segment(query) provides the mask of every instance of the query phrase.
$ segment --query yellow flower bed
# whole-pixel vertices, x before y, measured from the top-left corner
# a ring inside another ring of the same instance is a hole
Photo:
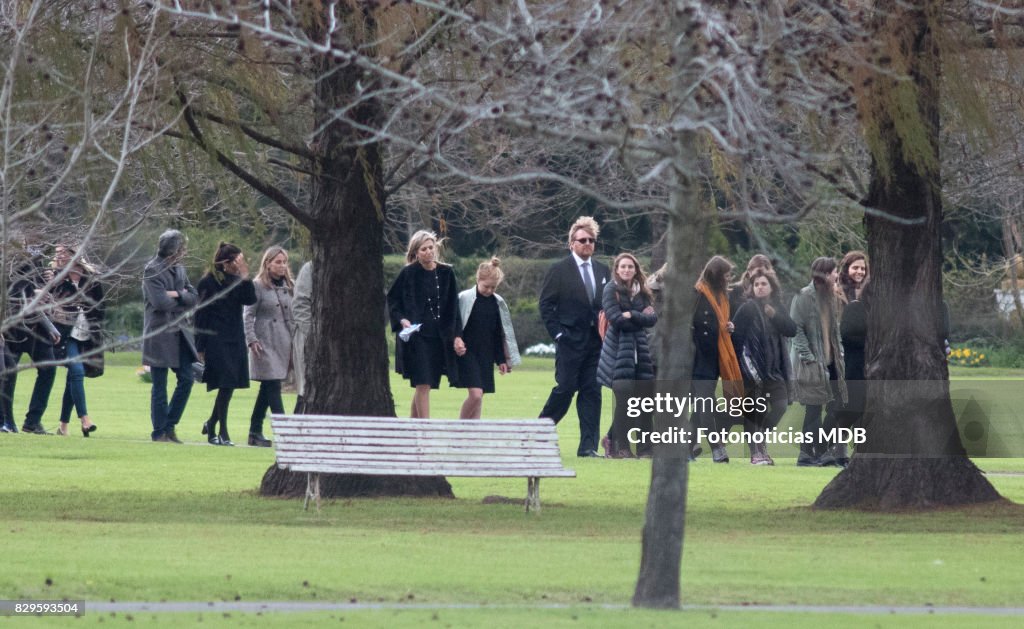
[[[977,367],[988,366],[989,362],[985,353],[966,347],[954,347],[949,356],[949,364],[958,366],[971,367]]]

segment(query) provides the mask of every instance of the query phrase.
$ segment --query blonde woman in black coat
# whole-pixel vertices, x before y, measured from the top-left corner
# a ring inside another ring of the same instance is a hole
[[[415,389],[410,414],[410,418],[430,418],[429,396],[431,389],[439,388],[442,375],[446,373],[452,386],[458,386],[458,369],[456,358],[466,352],[464,343],[458,336],[459,317],[457,281],[452,267],[439,261],[438,238],[433,231],[421,230],[412,235],[407,252],[406,265],[400,272],[388,292],[387,299],[392,329],[397,335],[395,368]],[[416,326],[415,330],[403,340],[402,331]]]
[[[628,438],[630,429],[639,428],[642,434],[650,433],[652,426],[650,413],[633,419],[626,415],[628,398],[637,394],[637,381],[654,381],[654,367],[649,348],[648,332],[657,322],[652,296],[646,285],[646,279],[638,261],[632,254],[622,253],[616,257],[612,266],[612,281],[605,285],[602,300],[602,307],[609,324],[603,342],[597,373],[598,382],[602,385],[611,388],[615,394],[615,405],[611,429],[602,441],[607,456],[617,458],[633,458]],[[650,453],[650,444],[638,444],[637,455],[644,456]]]

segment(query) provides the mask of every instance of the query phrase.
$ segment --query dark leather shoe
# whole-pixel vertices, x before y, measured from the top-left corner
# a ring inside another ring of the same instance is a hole
[[[272,441],[267,439],[260,433],[249,433],[248,440],[248,446],[265,447],[271,447]]]
[[[19,432],[16,425],[12,421],[4,424],[0,430],[0,432],[17,433]]]
[[[218,445],[223,446],[236,446],[227,436],[220,436]]]
[[[23,425],[21,430],[25,433],[41,435],[47,435],[52,434],[46,430],[41,424],[37,424],[32,426],[27,425]]]
[[[205,422],[204,422],[202,426],[202,430],[201,434],[205,436],[209,434],[210,430],[209,429],[209,424],[210,424],[209,420]]]
[[[170,441],[177,444],[182,444],[183,442],[176,436],[176,432],[172,429],[167,431],[166,436],[168,439]]]
[[[82,427],[82,431],[83,437],[88,438],[92,432],[96,431],[98,427],[94,424],[91,424],[87,427]]]
[[[714,463],[729,463],[729,456],[727,450],[725,446],[718,445],[712,447],[712,458]]]
[[[219,437],[214,434],[210,434],[207,439],[209,444],[217,446],[221,445],[221,441]]]
[[[165,443],[169,443],[171,442],[169,438],[168,438],[166,434],[153,438],[152,441],[154,442]]]
[[[578,458],[605,458],[595,450],[590,450],[582,453],[578,453]]]
[[[816,467],[820,466],[819,459],[816,457],[805,452],[800,452],[796,463],[798,467]]]

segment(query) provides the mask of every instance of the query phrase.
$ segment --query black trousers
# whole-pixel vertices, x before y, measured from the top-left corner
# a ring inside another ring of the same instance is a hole
[[[271,381],[261,381],[258,394],[250,421],[250,433],[262,434],[265,416],[268,409],[275,414],[283,414],[284,410],[281,391],[281,380],[273,380]]]
[[[3,385],[3,396],[4,412],[8,421],[14,422],[12,403],[17,381],[17,373],[16,366],[24,353],[29,353],[33,363],[53,362],[55,358],[52,345],[33,339],[29,344],[11,344],[4,358],[5,365],[11,364],[11,368],[6,374]],[[37,375],[23,427],[35,427],[41,425],[41,419],[48,405],[48,401],[54,382],[57,369],[55,365],[37,367]]]
[[[842,406],[842,402],[838,384],[838,373],[834,364],[829,364],[828,369],[832,400],[825,405],[805,405],[805,415],[802,430],[806,433],[811,433],[813,437],[810,442],[801,445],[801,451],[814,456],[822,455],[830,444],[822,443],[819,437],[819,427],[828,431],[838,426],[839,412]],[[825,415],[822,421],[822,412],[824,408]]]
[[[580,442],[576,454],[581,455],[598,450],[602,399],[601,388],[597,381],[597,369],[601,348],[601,340],[597,333],[596,328],[592,328],[583,347],[574,347],[564,342],[559,344],[556,351],[556,385],[552,390],[539,416],[552,419],[556,424],[566,415],[575,394],[580,430]]]
[[[652,413],[641,412],[635,417],[630,417],[628,411],[628,399],[635,397],[651,398],[654,393],[654,380],[639,381],[633,380],[616,380],[612,382],[615,402],[612,425],[608,434],[616,451],[623,450],[630,450],[629,431],[635,428],[639,429],[639,433],[634,432],[634,436],[639,439],[643,434],[647,437],[636,444],[636,455],[647,454],[653,452],[653,445],[650,441],[650,434],[653,429]]]

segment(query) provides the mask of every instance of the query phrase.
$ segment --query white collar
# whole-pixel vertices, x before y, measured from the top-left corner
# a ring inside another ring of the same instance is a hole
[[[574,258],[577,266],[578,267],[585,263],[590,263],[593,269],[592,256],[589,260],[584,260],[578,256],[575,252],[571,252],[572,257]]]

